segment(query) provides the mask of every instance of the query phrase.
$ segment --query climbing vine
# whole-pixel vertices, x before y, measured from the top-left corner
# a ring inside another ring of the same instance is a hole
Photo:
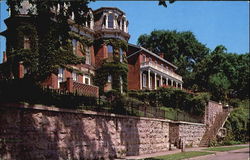
[[[94,78],[94,81],[95,85],[99,86],[100,90],[100,94],[103,94],[104,92],[104,87],[108,81],[108,76],[110,75],[112,78],[112,89],[116,90],[120,92],[121,91],[121,87],[120,78],[121,77],[123,84],[122,82],[123,91],[126,92],[127,90],[127,73],[128,71],[127,64],[118,62],[104,62],[100,68],[96,70],[96,74]]]

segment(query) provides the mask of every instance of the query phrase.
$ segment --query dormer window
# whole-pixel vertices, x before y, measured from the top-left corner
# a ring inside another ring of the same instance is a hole
[[[25,36],[24,37],[24,49],[30,49],[30,41],[29,37]]]
[[[114,18],[113,14],[109,14],[108,17],[108,28],[113,28],[114,26]]]

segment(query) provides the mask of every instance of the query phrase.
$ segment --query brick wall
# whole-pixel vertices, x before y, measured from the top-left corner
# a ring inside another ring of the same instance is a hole
[[[48,160],[67,159],[87,159],[115,157],[119,157],[122,155],[136,155],[148,153],[159,152],[168,150],[169,132],[169,121],[163,120],[112,115],[107,115],[92,113],[86,113],[42,106],[5,105],[0,105],[0,148],[1,146],[0,157],[6,160],[31,160],[44,159]]]

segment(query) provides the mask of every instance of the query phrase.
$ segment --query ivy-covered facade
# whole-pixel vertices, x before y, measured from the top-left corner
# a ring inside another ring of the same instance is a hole
[[[7,26],[7,30],[1,33],[6,39],[6,53],[7,57],[1,67],[0,74],[1,78],[10,79],[16,79],[28,77],[32,77],[43,85],[50,88],[81,92],[91,92],[86,94],[96,96],[110,90],[116,90],[122,93],[127,91],[127,74],[128,72],[126,55],[128,46],[128,41],[130,36],[128,33],[128,23],[124,12],[117,8],[106,7],[95,10],[90,9],[86,15],[86,21],[81,25],[76,24],[72,15],[68,22],[70,26],[70,31],[66,33],[69,38],[65,40],[59,33],[65,31],[54,21],[47,22],[51,28],[49,32],[43,33],[38,23],[28,14],[24,12],[10,16],[5,22]],[[41,46],[39,42],[42,42],[46,45]]]

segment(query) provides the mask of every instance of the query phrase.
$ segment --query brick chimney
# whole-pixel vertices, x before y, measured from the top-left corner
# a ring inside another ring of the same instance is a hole
[[[159,53],[159,56],[162,58],[164,58],[164,53]]]
[[[7,56],[5,50],[3,53],[3,62],[2,60],[3,63],[7,61]]]

